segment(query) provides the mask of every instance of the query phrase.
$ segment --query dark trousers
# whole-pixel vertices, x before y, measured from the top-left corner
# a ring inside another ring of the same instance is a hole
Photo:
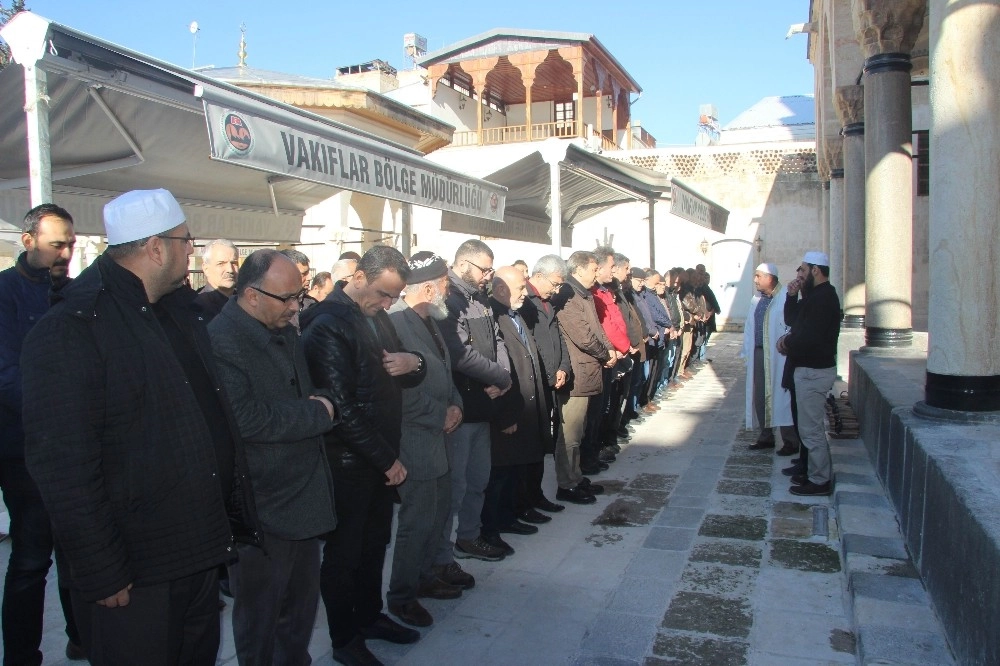
[[[598,451],[605,446],[617,443],[617,430],[622,421],[622,417],[627,399],[632,387],[632,378],[637,373],[641,373],[641,365],[638,361],[638,354],[631,356],[631,369],[623,374],[611,383],[612,390],[606,397],[606,401],[599,430],[597,447]],[[612,377],[617,377],[617,372],[612,368]]]
[[[73,591],[73,611],[80,620],[83,643],[93,666],[214,666],[220,644],[220,623],[218,605],[218,582],[217,567],[203,572],[161,584],[132,587],[129,605],[109,608],[84,600]]]
[[[522,465],[508,465],[500,466],[494,465],[491,469],[489,482],[486,489],[483,507],[481,515],[482,524],[481,533],[488,535],[495,535],[499,533],[500,528],[511,524],[517,519],[516,508],[516,495],[522,472]]]
[[[590,466],[596,463],[601,446],[601,430],[605,414],[609,405],[614,389],[612,385],[613,372],[605,367],[603,371],[603,390],[601,394],[590,397],[587,408],[585,430],[580,446],[580,463],[584,466]]]
[[[6,572],[2,608],[3,666],[24,665],[37,666],[42,663],[42,654],[39,649],[42,638],[46,577],[52,563],[54,544],[50,520],[36,485],[30,476],[23,460],[12,460],[0,462],[0,485],[10,518],[11,553]],[[59,595],[66,623],[66,634],[70,641],[79,645],[81,641],[74,618],[68,588],[60,586]],[[56,550],[57,568],[62,574],[66,569],[62,564],[61,552]]]
[[[334,647],[343,647],[356,636],[359,628],[369,625],[377,619],[383,608],[381,592],[383,564],[391,533],[394,489],[385,485],[385,475],[371,467],[345,468],[332,465],[337,519],[337,528],[326,537],[320,576],[320,591],[326,609],[331,639]]]
[[[318,605],[319,592],[320,545],[318,539],[284,540],[269,534],[260,533],[261,547],[238,544],[239,560],[229,567],[230,588],[234,598],[232,621],[238,663],[280,666],[305,666],[311,662],[308,650]]]
[[[544,497],[542,489],[542,483],[544,475],[544,460],[527,464],[521,466],[522,470],[516,491],[515,502],[515,513],[519,516],[525,512],[538,506]]]
[[[801,444],[801,438],[798,431],[798,412],[796,400],[796,393],[794,385],[789,389],[791,401],[791,408],[793,420],[793,425],[797,441]],[[799,446],[799,458],[795,462],[808,469],[808,449],[804,446]]]
[[[682,337],[678,336],[668,342],[667,352],[668,362],[667,367],[663,375],[667,381],[676,381],[677,374],[679,373],[679,363],[682,353]]]
[[[416,480],[409,477],[399,488],[401,501],[397,517],[397,526],[387,599],[390,603],[416,600],[421,579],[429,579],[432,575],[432,568],[451,507],[451,477],[446,473],[434,479]]]

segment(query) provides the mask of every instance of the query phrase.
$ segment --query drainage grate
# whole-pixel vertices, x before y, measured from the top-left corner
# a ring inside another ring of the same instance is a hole
[[[812,507],[813,515],[813,536],[829,537],[829,507],[817,505]]]

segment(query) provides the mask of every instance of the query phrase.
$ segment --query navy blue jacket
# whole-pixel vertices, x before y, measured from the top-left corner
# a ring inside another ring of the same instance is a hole
[[[20,363],[22,343],[26,335],[48,309],[51,284],[48,268],[34,269],[26,262],[26,253],[22,253],[13,267],[0,272],[0,460],[24,459],[24,438],[21,415],[22,405],[22,377]]]

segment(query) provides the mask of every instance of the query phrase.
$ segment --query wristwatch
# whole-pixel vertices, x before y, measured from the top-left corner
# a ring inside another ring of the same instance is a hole
[[[414,371],[418,373],[424,370],[424,360],[422,356],[417,354],[415,354],[418,360],[418,364],[416,370]]]

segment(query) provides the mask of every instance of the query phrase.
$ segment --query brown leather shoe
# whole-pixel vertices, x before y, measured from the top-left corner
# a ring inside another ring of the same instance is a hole
[[[461,597],[462,593],[462,588],[444,581],[436,576],[432,576],[434,577],[422,579],[419,584],[417,594],[418,598],[449,599],[455,599]]]
[[[429,612],[416,600],[402,602],[392,602],[388,604],[388,610],[405,624],[418,627],[427,627],[433,625],[433,619]]]
[[[445,565],[435,565],[432,569],[435,575],[447,584],[458,587],[464,590],[473,588],[475,585],[475,579],[472,575],[465,572],[457,562],[452,562]]]

